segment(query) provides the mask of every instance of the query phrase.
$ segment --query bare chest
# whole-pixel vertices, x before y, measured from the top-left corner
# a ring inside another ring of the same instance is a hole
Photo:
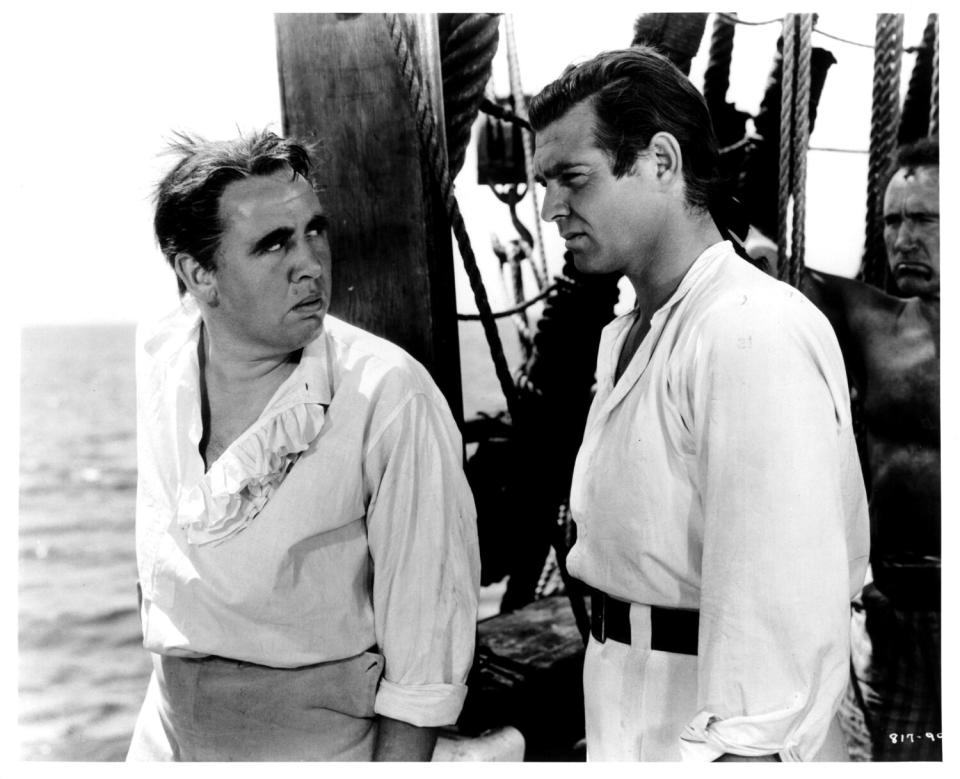
[[[940,367],[938,334],[923,323],[907,324],[892,331],[878,331],[869,335],[866,341],[863,398],[866,421],[872,434],[920,441],[938,439],[940,426]]]
[[[615,383],[619,381],[650,328],[650,321],[644,315],[638,315],[634,320],[623,342],[618,359],[614,377]]]
[[[208,386],[205,401],[203,418],[204,432],[200,447],[205,464],[208,469],[230,446],[236,440],[257,421],[279,385],[275,380],[261,385],[253,386],[244,389]]]

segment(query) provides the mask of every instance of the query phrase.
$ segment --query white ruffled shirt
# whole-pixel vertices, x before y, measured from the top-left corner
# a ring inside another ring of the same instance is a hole
[[[296,667],[350,657],[377,645],[386,662],[375,705],[376,713],[424,727],[454,723],[462,707],[474,647],[479,585],[479,563],[474,502],[462,470],[462,441],[446,402],[423,367],[396,346],[327,315],[322,333],[303,350],[300,362],[252,425],[206,471],[198,447],[202,431],[197,350],[200,316],[188,300],[153,328],[140,328],[137,339],[138,445],[137,548],[145,648],[156,653],[186,656],[216,655],[276,667]]]
[[[616,385],[613,372],[633,315],[620,316],[604,329],[599,349],[596,392],[573,476],[571,506],[579,537],[568,558],[569,573],[617,598],[635,603],[699,610],[698,712],[681,739],[684,760],[711,760],[725,752],[748,756],[777,753],[785,760],[810,760],[821,747],[848,680],[850,600],[863,585],[870,543],[867,504],[853,432],[844,365],[831,325],[802,294],[754,269],[723,242],[708,248],[695,262],[672,297],[653,316],[650,330]]]

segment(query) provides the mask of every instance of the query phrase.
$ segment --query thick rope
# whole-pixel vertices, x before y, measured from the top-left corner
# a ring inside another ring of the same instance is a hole
[[[703,95],[711,114],[717,115],[724,105],[729,87],[730,70],[734,41],[736,13],[716,14],[712,30],[707,66],[704,73],[704,84]]]
[[[543,284],[550,275],[546,260],[540,216],[540,210],[533,166],[534,151],[532,134],[526,129],[521,129],[521,137],[523,146],[525,170],[528,188],[534,213],[534,230],[535,234],[534,257],[539,263],[538,284],[543,290]],[[526,100],[522,85],[515,36],[514,26],[512,14],[506,14],[504,18],[506,31],[508,66],[510,88],[514,101],[514,113],[525,121],[528,116]]]
[[[933,59],[933,67],[930,102],[930,113],[929,130],[928,135],[932,137],[939,137],[939,67],[940,47],[939,24],[939,16],[937,16],[934,22]]]
[[[398,72],[406,88],[414,115],[423,154],[440,189],[448,219],[452,228],[469,279],[500,385],[505,397],[509,412],[516,425],[518,402],[516,388],[511,377],[502,345],[483,282],[457,200],[453,192],[453,186],[446,163],[445,150],[439,140],[436,120],[426,95],[421,74],[414,64],[405,30],[399,14],[385,14],[385,19],[397,59]]]
[[[495,14],[439,14],[439,27],[445,122],[450,175],[454,179],[462,168],[473,125],[484,97],[484,91],[490,76],[499,38],[499,17]]]
[[[898,146],[915,142],[929,134],[932,106],[932,85],[934,73],[934,57],[937,14],[929,14],[923,31],[921,44],[918,48],[914,64],[910,75],[906,93],[902,106],[897,138]]]
[[[789,13],[784,16],[782,39],[782,63],[780,117],[779,133],[780,137],[778,175],[778,214],[777,235],[778,257],[778,277],[782,279],[788,274],[787,216],[791,187],[791,146],[792,134],[795,51],[795,33],[794,14]]]
[[[865,247],[861,274],[863,281],[885,289],[888,274],[883,237],[882,203],[883,189],[890,160],[895,150],[900,117],[900,73],[903,30],[903,14],[877,14],[869,163],[868,172],[866,229]]]
[[[631,46],[646,43],[654,46],[676,65],[684,75],[689,76],[692,60],[699,50],[708,17],[708,13],[686,13],[669,12],[665,13],[641,13],[634,23],[634,30]]]
[[[797,84],[793,109],[794,130],[793,145],[793,229],[791,243],[791,256],[788,281],[794,287],[799,286],[805,260],[805,195],[807,163],[807,153],[810,131],[811,71],[811,43],[813,20],[812,14],[799,14],[799,44],[796,48],[797,64],[796,72]]]

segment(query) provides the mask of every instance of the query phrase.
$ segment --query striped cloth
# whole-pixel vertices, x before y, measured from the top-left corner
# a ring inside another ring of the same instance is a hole
[[[896,606],[871,583],[864,588],[861,603],[855,603],[852,624],[852,666],[860,696],[863,717],[872,741],[872,760],[877,761],[942,761],[940,610],[909,610]]]

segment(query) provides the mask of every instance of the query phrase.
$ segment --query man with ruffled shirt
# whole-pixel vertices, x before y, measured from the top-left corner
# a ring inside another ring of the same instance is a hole
[[[462,441],[447,404],[425,369],[397,346],[329,316],[331,262],[327,219],[310,179],[310,157],[304,146],[264,131],[221,143],[183,136],[173,149],[180,159],[158,186],[155,228],[160,247],[176,274],[182,304],[158,323],[139,328],[137,342],[138,440],[137,550],[144,645],[153,655],[154,670],[130,747],[129,760],[429,760],[438,726],[455,723],[464,701],[475,636],[479,575],[474,503],[461,468]]]

